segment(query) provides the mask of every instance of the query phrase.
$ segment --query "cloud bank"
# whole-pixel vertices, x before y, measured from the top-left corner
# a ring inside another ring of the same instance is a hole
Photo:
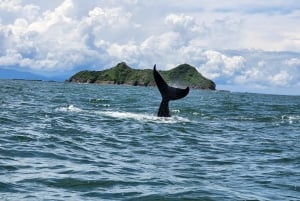
[[[300,16],[300,7],[296,1],[290,0],[283,1],[254,3],[250,0],[225,2],[203,0],[199,1],[171,1],[155,2],[132,0],[118,1],[120,0],[104,1],[54,0],[48,3],[31,0],[1,0],[0,5],[0,68],[14,69],[33,72],[51,76],[62,74],[68,76],[81,69],[95,69],[99,70],[113,66],[118,62],[123,61],[136,68],[151,68],[156,63],[160,69],[168,69],[182,63],[188,63],[194,65],[204,75],[216,81],[217,85],[253,86],[253,88],[284,87],[300,88],[300,28],[298,24]]]

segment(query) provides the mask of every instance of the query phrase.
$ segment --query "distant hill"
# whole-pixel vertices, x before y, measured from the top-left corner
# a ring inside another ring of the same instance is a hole
[[[125,62],[121,62],[114,67],[106,70],[100,71],[81,71],[77,73],[67,80],[69,82],[85,83],[108,84],[124,84],[136,86],[156,86],[152,73],[152,69],[146,69],[142,70],[138,69],[133,69],[126,64]],[[190,86],[191,88],[215,90],[216,86],[214,82],[206,78],[199,73],[195,68],[188,64],[182,64],[170,70],[166,71],[159,71],[160,73],[166,81],[168,83],[173,86],[183,87]]]
[[[44,80],[45,78],[45,77],[35,74],[27,72],[23,72],[11,69],[0,69],[0,79],[16,79],[33,80]]]
[[[41,75],[29,72],[25,72],[12,69],[1,69],[0,67],[0,79],[11,79],[32,80],[49,81],[60,81],[60,82],[65,80],[65,75],[63,75],[52,77],[48,77]]]

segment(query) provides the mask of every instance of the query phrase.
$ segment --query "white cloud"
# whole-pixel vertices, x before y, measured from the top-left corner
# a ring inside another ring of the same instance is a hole
[[[23,58],[22,57],[17,51],[11,49],[7,49],[5,52],[5,56],[0,57],[0,66],[10,66],[17,65],[18,61]]]
[[[200,71],[203,71],[205,75],[206,73],[210,75],[215,78],[222,76],[230,77],[234,75],[242,70],[244,66],[245,60],[242,56],[236,56],[230,57],[216,51],[206,51],[203,56],[205,56],[207,60],[206,63],[204,63],[200,69]]]
[[[116,44],[111,44],[107,50],[110,57],[117,59],[115,60],[126,61],[131,61],[131,63],[139,63],[138,61],[141,55],[139,47],[133,43],[133,44],[122,45]]]
[[[17,18],[14,23],[6,26],[2,26],[2,41],[4,39],[7,47],[3,46],[3,50],[9,48],[7,52],[2,50],[3,53],[0,58],[0,66],[19,66],[23,68],[30,68],[42,72],[56,71],[57,73],[68,70],[85,63],[91,63],[87,60],[94,60],[98,56],[96,52],[85,45],[82,40],[82,33],[78,32],[78,28],[76,19],[72,18],[72,10],[74,6],[72,0],[67,0],[52,11],[48,10],[44,12],[32,22],[27,21],[25,18]],[[91,59],[87,59],[90,55]]]
[[[10,11],[17,11],[21,8],[20,3],[22,1],[18,0],[2,0],[0,3],[0,8],[1,10]]]
[[[176,31],[186,30],[189,29],[189,30],[194,28],[195,24],[194,18],[190,16],[186,15],[185,15],[182,13],[178,15],[176,14],[172,14],[168,15],[165,19],[165,23],[168,25],[169,25]]]
[[[4,22],[5,24],[13,21],[16,17],[17,16],[20,18],[24,18],[27,20],[33,20],[38,16],[39,12],[39,6],[33,4],[29,4],[22,6],[21,1],[22,0],[4,0],[0,1],[0,10],[2,14],[2,15],[0,19],[2,23]]]
[[[285,59],[284,64],[285,64],[289,66],[293,66],[298,67],[300,68],[300,58],[291,58],[286,60]]]
[[[298,23],[300,7],[293,0],[270,2],[237,1],[229,2],[210,1],[206,0],[185,2],[179,1],[173,1],[153,2],[133,0],[124,1],[116,0],[107,2],[94,0],[86,2],[75,0],[41,2],[30,0],[1,0],[0,5],[0,67],[22,68],[41,73],[54,73],[71,72],[83,66],[95,69],[107,68],[120,61],[125,61],[134,67],[145,68],[151,68],[156,62],[160,69],[167,69],[181,63],[189,63],[197,67],[202,74],[223,84],[236,84],[270,86],[297,86],[300,82],[300,46],[299,41],[300,29]]]
[[[283,70],[279,72],[273,76],[270,76],[269,78],[271,83],[276,86],[288,86],[290,81],[292,80],[292,75],[290,75],[287,71],[283,71]]]

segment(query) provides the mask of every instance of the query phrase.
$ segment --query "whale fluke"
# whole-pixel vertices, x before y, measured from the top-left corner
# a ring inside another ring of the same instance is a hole
[[[155,63],[153,70],[153,75],[157,86],[161,94],[162,98],[162,100],[159,108],[158,115],[160,117],[170,117],[169,105],[169,101],[171,100],[175,100],[180,99],[186,96],[189,92],[189,87],[188,87],[185,89],[176,88],[169,86],[161,76],[156,69],[156,65]]]

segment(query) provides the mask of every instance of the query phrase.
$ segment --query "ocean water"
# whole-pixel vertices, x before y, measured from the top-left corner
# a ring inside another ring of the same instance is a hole
[[[157,89],[152,87],[141,87],[42,82],[13,80],[0,80],[0,200],[171,200],[300,200],[300,97],[241,93],[233,93],[191,90],[190,94],[183,99],[171,102],[170,107],[173,117],[160,119],[156,115],[161,98]]]

